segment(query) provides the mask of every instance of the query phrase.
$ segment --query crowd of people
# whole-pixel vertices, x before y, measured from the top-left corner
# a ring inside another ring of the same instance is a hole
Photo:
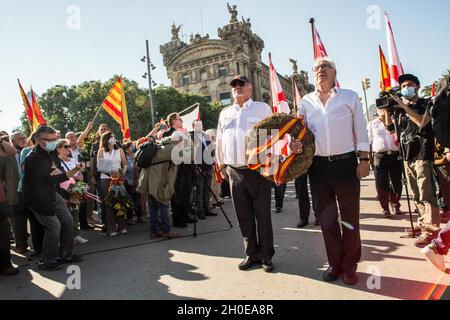
[[[286,185],[275,185],[256,171],[249,169],[246,146],[246,135],[262,120],[272,115],[272,109],[267,104],[251,100],[253,89],[250,79],[240,74],[230,84],[235,103],[221,111],[217,130],[204,130],[201,120],[185,125],[179,113],[170,114],[166,121],[161,120],[147,136],[135,141],[119,141],[106,123],[100,126],[87,157],[83,157],[86,139],[95,124],[90,122],[83,133],[68,132],[63,140],[58,131],[49,126],[40,126],[28,138],[23,132],[0,133],[0,275],[14,275],[19,271],[11,265],[10,240],[14,239],[16,252],[38,260],[39,270],[59,270],[63,264],[80,262],[82,257],[74,253],[74,245],[85,245],[89,240],[81,236],[80,229],[99,227],[104,234],[110,237],[127,234],[130,225],[150,222],[150,239],[174,239],[180,237],[172,228],[185,228],[190,224],[216,216],[214,209],[222,204],[222,199],[231,197],[244,242],[246,259],[238,266],[242,272],[260,264],[266,273],[273,271],[274,246],[271,210],[271,189],[275,187],[276,213],[282,213]],[[403,98],[395,98],[402,116],[396,120],[387,109],[378,109],[378,117],[367,125],[357,93],[336,86],[336,65],[330,58],[316,60],[313,70],[317,84],[316,91],[304,97],[297,116],[304,119],[315,136],[316,153],[310,171],[294,182],[299,205],[300,220],[297,228],[308,226],[312,206],[316,225],[321,226],[330,267],[324,274],[324,281],[333,282],[342,276],[345,284],[354,285],[358,280],[356,273],[362,252],[360,229],[360,181],[369,175],[371,159],[375,172],[377,196],[385,219],[401,214],[402,172],[406,176],[419,217],[417,229],[410,232],[419,237],[415,244],[442,271],[445,267],[443,258],[450,246],[450,224],[441,230],[441,223],[449,219],[450,191],[450,150],[437,145],[433,135],[427,101],[419,97],[420,82],[414,75],[405,75],[399,78]],[[303,141],[292,139],[289,145],[290,152],[299,155],[303,153]],[[150,162],[146,166],[137,158],[150,156]],[[173,159],[177,153],[183,161]],[[309,194],[311,188],[312,205]]]
[[[89,240],[82,237],[80,231],[98,228],[106,235],[111,237],[128,233],[128,226],[150,221],[150,237],[172,239],[180,237],[171,228],[186,228],[189,224],[218,215],[213,211],[222,203],[222,198],[230,198],[225,185],[217,183],[217,173],[213,164],[202,163],[174,165],[169,161],[144,169],[137,166],[135,156],[140,144],[150,141],[159,147],[154,160],[164,157],[170,160],[171,150],[159,146],[170,141],[175,132],[181,133],[180,139],[191,139],[193,151],[195,147],[194,141],[200,141],[199,153],[214,143],[215,131],[203,132],[202,121],[194,121],[192,133],[183,129],[181,117],[177,114],[170,114],[167,120],[168,126],[162,121],[145,137],[136,141],[118,141],[115,135],[106,124],[101,124],[96,134],[96,141],[92,144],[88,153],[84,152],[86,139],[95,124],[89,123],[85,131],[80,133],[68,132],[63,140],[58,131],[49,126],[40,126],[28,138],[23,132],[16,132],[10,135],[2,130],[0,152],[1,254],[0,275],[15,275],[18,271],[10,262],[10,242],[14,242],[15,253],[28,256],[30,260],[38,259],[38,269],[51,271],[60,269],[63,264],[81,262],[81,256],[73,254],[74,246],[87,244]],[[114,196],[117,189],[122,197]],[[123,211],[116,208],[123,204]],[[173,223],[170,217],[171,206]],[[194,140],[194,134],[200,138]],[[172,180],[168,179],[172,171]]]

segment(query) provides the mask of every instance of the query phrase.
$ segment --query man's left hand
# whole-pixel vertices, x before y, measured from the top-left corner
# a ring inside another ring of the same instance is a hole
[[[370,174],[370,165],[368,161],[361,161],[357,168],[357,176],[359,180],[362,180],[364,178],[368,177]]]
[[[293,140],[295,141],[291,142],[290,146],[289,146],[292,152],[298,155],[302,154],[303,152],[303,144],[301,140]]]

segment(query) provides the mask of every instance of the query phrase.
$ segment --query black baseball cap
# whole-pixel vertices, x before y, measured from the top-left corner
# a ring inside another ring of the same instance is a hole
[[[411,74],[405,74],[399,77],[399,83],[400,85],[406,81],[408,81],[408,80],[413,82],[418,86],[420,86],[420,82],[418,78],[415,76]]]
[[[238,75],[230,82],[230,86],[234,86],[239,83],[246,83],[251,84],[250,80],[245,76],[243,75]]]

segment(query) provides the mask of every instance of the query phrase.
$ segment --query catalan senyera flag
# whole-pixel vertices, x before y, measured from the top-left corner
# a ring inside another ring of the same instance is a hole
[[[102,106],[107,112],[116,122],[120,124],[124,139],[131,139],[126,103],[124,86],[122,76],[120,76],[108,94],[106,98],[102,104]]]
[[[380,60],[380,88],[381,92],[391,90],[391,80],[389,66],[386,60],[386,58],[382,50],[381,46],[379,46]]]

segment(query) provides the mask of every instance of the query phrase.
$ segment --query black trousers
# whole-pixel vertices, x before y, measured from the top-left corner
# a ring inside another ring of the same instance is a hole
[[[11,266],[10,242],[10,224],[7,218],[7,206],[5,202],[0,203],[0,270],[7,268]]]
[[[287,185],[286,184],[278,186],[277,187],[274,183],[275,192],[275,196],[276,208],[278,208],[282,209],[284,205],[284,200],[287,187]]]
[[[389,203],[393,204],[399,208],[402,191],[402,169],[401,162],[398,155],[387,155],[376,153],[374,159],[376,187],[379,201],[383,210],[389,211]]]
[[[300,215],[300,221],[305,222],[309,223],[310,212],[311,210],[311,206],[308,187],[308,174],[305,174],[295,180],[295,187],[298,200]]]
[[[194,174],[194,178],[196,182],[196,198],[197,216],[201,217],[205,217],[205,216],[210,210],[211,185],[212,177],[212,171],[204,166],[198,166],[198,170]]]
[[[189,214],[191,212],[192,202],[191,204],[192,194],[192,189],[193,169],[191,165],[182,164],[179,168],[175,185],[175,194],[171,201],[173,224],[176,228],[177,227],[186,225]]]
[[[248,169],[238,170],[228,167],[228,174],[230,178],[230,186],[234,207],[244,241],[245,251],[246,255],[255,259],[270,259],[274,256],[275,252],[273,241],[273,233],[271,217],[271,193],[272,183],[256,172]]]
[[[321,226],[330,267],[341,268],[345,271],[356,271],[362,253],[360,233],[360,183],[356,173],[358,162],[356,156],[348,159],[332,162],[324,160],[315,159],[311,169],[311,188],[313,200]],[[339,211],[341,216],[342,226],[339,222]]]
[[[30,223],[30,227],[31,237],[33,248],[36,254],[40,255],[42,251],[42,247],[44,238],[45,230],[44,226],[40,223],[32,212],[29,208],[25,208],[26,213]]]

